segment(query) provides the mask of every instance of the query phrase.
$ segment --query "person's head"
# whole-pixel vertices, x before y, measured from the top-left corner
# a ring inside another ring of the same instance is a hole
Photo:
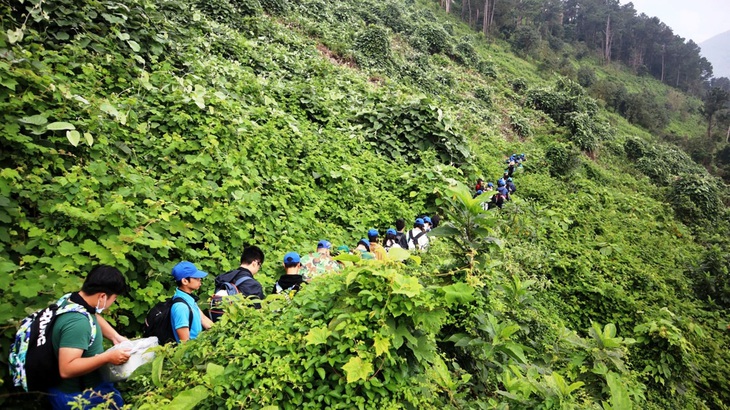
[[[505,172],[503,176],[503,179],[505,179],[509,177],[509,173],[507,172]]]
[[[398,232],[402,232],[405,228],[406,224],[404,219],[397,219],[396,224],[395,222],[396,228],[396,229]]]
[[[377,243],[378,241],[378,239],[379,233],[377,229],[369,229],[367,234],[368,238],[371,243]]]
[[[98,313],[99,313],[113,304],[117,296],[126,292],[127,288],[124,276],[118,269],[107,265],[98,265],[91,270],[87,276],[81,288],[82,297],[91,305],[96,307]]]
[[[178,288],[188,293],[200,288],[202,283],[202,278],[206,277],[207,273],[200,270],[192,263],[187,261],[183,261],[175,265],[171,272]]]
[[[414,227],[422,229],[424,228],[424,223],[425,223],[423,219],[421,218],[417,218],[414,223]]]
[[[492,182],[490,182],[486,185],[488,186],[486,187],[493,188],[493,186],[494,186]]]
[[[426,230],[430,230],[432,226],[432,222],[430,217],[429,216],[425,216],[422,218],[424,221],[424,227]]]
[[[370,241],[367,239],[361,239],[357,244],[356,250],[357,249],[364,251],[370,252]]]
[[[300,255],[295,252],[289,252],[284,255],[283,261],[283,265],[287,274],[297,274],[299,270],[300,266]]]
[[[440,221],[441,217],[437,214],[434,214],[432,217],[432,228],[435,228],[439,226]]]
[[[265,257],[263,251],[259,247],[255,246],[246,246],[242,253],[240,266],[249,270],[253,274],[257,274],[264,262]]]
[[[499,181],[498,179],[498,187],[503,187],[505,185],[505,181],[504,179],[500,179]]]
[[[483,183],[483,179],[482,178],[478,178],[477,181],[477,183],[481,185]]]
[[[507,180],[508,182],[512,182],[514,180],[510,177],[508,177]]]
[[[318,242],[317,247],[317,252],[321,254],[322,255],[330,255],[331,246],[332,246],[330,242],[326,240],[323,239]]]
[[[346,254],[350,253],[350,248],[346,245],[341,245],[337,248],[337,252],[341,254]]]
[[[391,228],[388,228],[386,232],[386,241],[389,240],[395,240],[396,238],[397,232],[395,229]]]

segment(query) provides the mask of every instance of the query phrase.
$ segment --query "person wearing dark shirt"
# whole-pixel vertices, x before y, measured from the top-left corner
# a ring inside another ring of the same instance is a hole
[[[506,187],[509,192],[509,194],[515,193],[516,191],[516,187],[511,177],[509,178],[508,178],[506,183]]]
[[[300,255],[295,252],[288,252],[283,259],[283,265],[286,273],[280,277],[273,287],[272,293],[279,294],[285,293],[288,296],[300,290],[301,286],[306,283],[305,279],[300,273]]]
[[[399,218],[396,222],[396,238],[400,246],[404,249],[408,249],[408,243],[406,235],[404,231],[405,227],[406,227],[405,220]]]
[[[251,299],[258,300],[264,300],[264,295],[262,285],[253,277],[259,272],[261,267],[264,262],[264,253],[258,246],[246,246],[243,251],[239,268],[218,276],[215,280],[216,287],[216,291],[220,293],[224,283],[235,283],[241,280],[237,287],[239,293]],[[254,303],[255,308],[260,308],[260,303]],[[217,318],[211,318],[215,321]]]

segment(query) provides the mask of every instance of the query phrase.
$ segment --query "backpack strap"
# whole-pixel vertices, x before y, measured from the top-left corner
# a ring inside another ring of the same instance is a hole
[[[237,289],[240,284],[244,282],[249,280],[253,280],[253,278],[249,276],[242,276],[242,277],[238,279],[234,282],[233,283],[236,288]]]

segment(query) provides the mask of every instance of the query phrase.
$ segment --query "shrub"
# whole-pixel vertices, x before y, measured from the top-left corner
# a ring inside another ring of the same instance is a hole
[[[492,102],[492,95],[493,91],[491,88],[485,87],[477,87],[474,91],[474,96],[478,99],[490,106],[491,106]]]
[[[358,63],[363,67],[371,67],[386,68],[390,67],[392,63],[390,39],[388,31],[383,27],[371,25],[356,37],[354,44]]]
[[[497,72],[495,66],[490,62],[481,60],[477,64],[477,70],[483,77],[495,79],[497,78]]]
[[[231,0],[231,3],[239,13],[243,16],[254,16],[259,14],[262,10],[262,6],[259,0]]]
[[[425,48],[420,50],[433,54],[444,52],[449,46],[448,40],[449,36],[443,28],[435,24],[425,24],[418,27],[412,36],[415,39],[416,43]]]
[[[520,77],[511,79],[510,84],[514,92],[519,93],[523,92],[527,87],[527,83],[525,79]]]
[[[288,11],[289,8],[287,0],[259,0],[260,3],[263,10],[270,14],[275,15],[285,15]]]
[[[629,159],[633,160],[637,160],[640,158],[645,156],[647,152],[647,144],[642,140],[638,138],[628,138],[624,144],[625,153]]]
[[[473,46],[469,42],[461,41],[456,47],[456,51],[460,58],[460,63],[464,64],[468,64],[476,62],[478,60],[478,56]]]
[[[577,168],[580,163],[580,153],[571,146],[569,145],[558,143],[552,143],[545,152],[545,157],[549,167],[551,176],[564,178],[569,176]]]
[[[509,117],[511,129],[516,132],[520,137],[527,137],[531,135],[531,128],[527,119],[515,113],[510,113]]]
[[[587,88],[591,86],[595,83],[596,79],[596,75],[593,69],[587,66],[581,66],[577,73],[577,78],[578,82],[582,87]]]
[[[672,183],[669,195],[669,201],[672,205],[678,217],[687,224],[696,225],[716,220],[722,207],[722,203],[720,199],[720,192],[715,181],[705,175],[697,174],[682,174]]]
[[[509,41],[514,49],[525,53],[529,53],[536,49],[540,41],[540,36],[536,29],[531,26],[524,25],[517,28],[510,37]]]
[[[395,32],[399,33],[408,31],[410,25],[403,17],[403,13],[399,5],[395,3],[387,3],[385,6],[377,10],[376,13],[384,25],[390,28]]]

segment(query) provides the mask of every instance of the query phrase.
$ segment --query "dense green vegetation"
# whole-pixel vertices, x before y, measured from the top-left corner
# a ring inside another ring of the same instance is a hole
[[[221,324],[186,346],[162,348],[154,364],[120,388],[133,407],[153,408],[182,402],[202,408],[589,408],[604,409],[727,408],[730,403],[728,309],[730,305],[728,187],[656,130],[674,129],[703,137],[707,124],[700,115],[702,101],[617,66],[602,66],[551,51],[539,38],[534,48],[548,54],[510,53],[520,42],[487,39],[428,1],[214,0],[28,1],[0,5],[0,244],[0,314],[3,361],[19,318],[79,286],[84,273],[97,263],[113,264],[123,270],[133,290],[111,310],[109,318],[128,335],[139,334],[143,317],[152,305],[171,294],[170,268],[183,258],[211,273],[222,273],[236,264],[243,243],[258,243],[268,254],[260,279],[267,290],[278,275],[278,258],[289,250],[309,250],[321,236],[338,243],[354,243],[368,228],[390,226],[396,218],[439,211],[446,219],[430,252],[402,263],[360,262],[327,280],[313,281],[290,302],[272,297],[261,310],[234,308]],[[516,176],[517,197],[500,212],[484,211],[461,183],[501,176],[504,156],[525,151],[529,160]],[[13,407],[19,403],[4,378],[0,400]],[[623,112],[620,87],[637,101]],[[649,114],[664,97],[667,118]],[[200,291],[211,292],[212,279]]]

